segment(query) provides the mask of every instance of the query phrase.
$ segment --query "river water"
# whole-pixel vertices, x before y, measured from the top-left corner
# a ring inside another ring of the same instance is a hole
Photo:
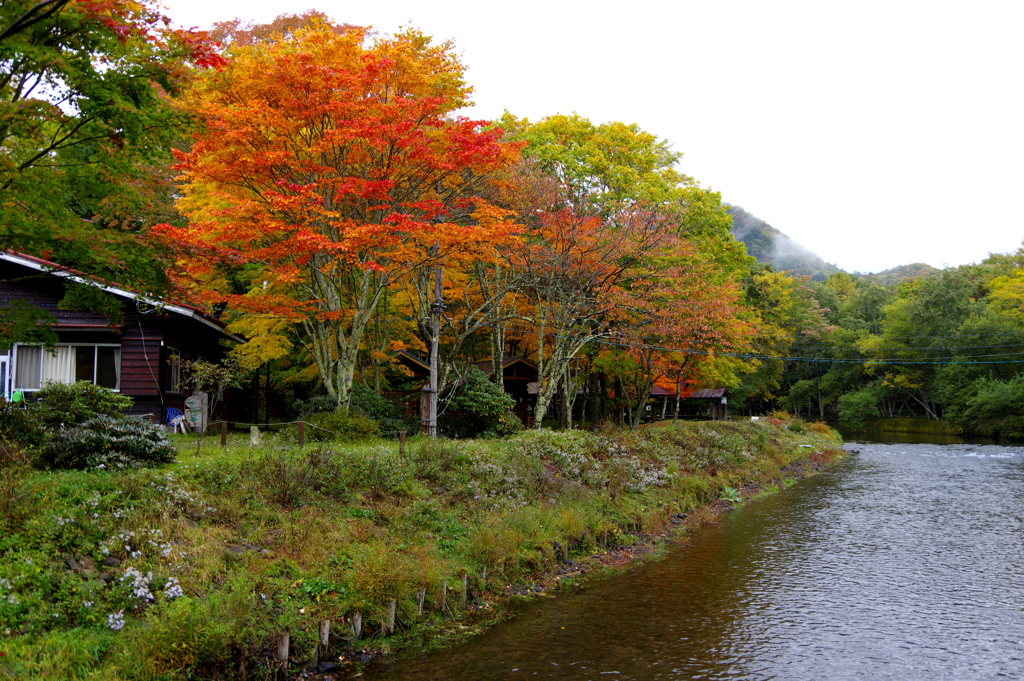
[[[392,663],[366,673],[365,680],[638,679],[760,679],[827,680],[850,679],[1024,679],[1024,448],[989,445],[848,443],[862,452],[828,471],[728,513],[721,524],[703,529],[663,560],[587,586],[583,591],[530,604],[519,616],[449,650]]]

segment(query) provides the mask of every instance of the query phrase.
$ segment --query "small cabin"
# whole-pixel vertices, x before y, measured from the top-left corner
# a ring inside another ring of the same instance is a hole
[[[526,427],[532,427],[535,418],[538,378],[539,373],[537,365],[523,357],[517,356],[504,359],[502,363],[502,373],[505,392],[515,400],[514,412]],[[488,377],[493,376],[495,369],[493,360],[482,360],[472,364]]]
[[[150,299],[38,258],[8,251],[0,253],[0,307],[10,306],[16,300],[26,301],[54,317],[57,342],[51,350],[38,344],[17,342],[0,348],[0,391],[8,400],[14,391],[20,391],[28,399],[47,382],[88,381],[134,398],[132,413],[150,416],[157,423],[166,423],[168,407],[184,412],[187,391],[182,380],[182,360],[200,358],[216,362],[228,352],[225,342],[244,342],[242,338],[229,333],[221,321],[193,307]],[[61,309],[58,304],[65,296],[66,287],[72,282],[96,286],[122,304],[121,322],[113,325],[107,317],[95,311]]]

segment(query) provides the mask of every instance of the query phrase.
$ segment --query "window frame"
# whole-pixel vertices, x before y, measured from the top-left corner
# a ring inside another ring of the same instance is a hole
[[[45,365],[43,354],[49,351],[43,345],[27,343],[14,343],[10,355],[12,359],[9,367],[11,386],[12,390],[19,390],[26,393],[39,391],[44,387],[43,378],[43,372]],[[116,386],[112,388],[100,386],[115,392],[121,392],[122,372],[122,346],[117,343],[55,343],[55,348],[70,348],[64,369],[64,374],[68,380],[59,382],[71,384],[83,379],[76,379],[76,358],[77,348],[84,347],[93,349],[92,378],[89,382],[93,385],[98,385],[97,378],[100,367],[98,348],[111,348],[116,350]],[[23,348],[31,348],[38,349],[39,354],[37,387],[21,387],[17,382],[21,353]]]
[[[182,374],[181,370],[184,354],[180,348],[170,346],[166,346],[167,354],[167,382],[166,393],[178,395],[183,393]]]

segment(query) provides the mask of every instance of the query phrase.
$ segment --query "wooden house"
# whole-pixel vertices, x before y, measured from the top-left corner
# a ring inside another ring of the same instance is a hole
[[[537,365],[523,357],[517,356],[505,358],[502,364],[503,381],[505,392],[515,399],[514,413],[523,422],[526,427],[531,427],[536,417],[535,412],[537,393],[538,369]],[[495,368],[492,360],[484,360],[473,363],[475,367],[489,377],[494,374]]]
[[[502,366],[505,392],[515,399],[514,413],[528,427],[533,424],[536,399],[536,384],[538,376],[537,365],[523,357],[510,357],[504,359]],[[399,351],[394,356],[396,360],[408,373],[412,378],[425,383],[429,380],[429,363],[405,351]],[[385,393],[385,397],[397,404],[407,405],[409,398],[414,392],[393,391]],[[471,363],[489,378],[495,372],[492,360],[482,360]],[[420,399],[420,409],[425,420],[426,409],[424,399]]]
[[[216,361],[222,358],[227,350],[222,341],[241,342],[245,340],[227,332],[221,321],[195,308],[153,300],[38,258],[12,252],[0,252],[0,308],[21,299],[54,316],[58,342],[51,351],[37,344],[17,343],[0,348],[0,390],[8,399],[14,391],[21,391],[28,399],[47,382],[73,382],[83,380],[115,390],[134,399],[133,413],[151,415],[156,423],[166,423],[169,408],[184,411],[186,393],[181,374],[181,360],[199,358]],[[98,312],[59,309],[58,304],[64,297],[66,286],[71,282],[95,285],[121,303],[124,317],[116,326]]]

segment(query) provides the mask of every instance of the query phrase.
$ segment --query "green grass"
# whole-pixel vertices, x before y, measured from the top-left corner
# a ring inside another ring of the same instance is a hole
[[[23,467],[3,469],[0,483],[21,500],[17,508],[4,507],[0,555],[0,679],[218,679],[271,677],[270,643],[276,631],[289,630],[295,668],[316,656],[316,622],[330,618],[335,631],[345,631],[355,612],[363,618],[362,638],[378,645],[407,646],[448,628],[442,623],[463,617],[462,576],[467,575],[470,602],[497,602],[513,587],[552,577],[559,564],[659,531],[675,513],[694,511],[751,482],[778,481],[782,467],[813,452],[838,446],[834,433],[797,433],[769,422],[665,423],[633,432],[526,432],[504,440],[437,441],[411,438],[403,455],[393,441],[297,446],[284,437],[269,437],[260,448],[249,447],[248,434],[231,436],[223,449],[216,434],[206,437],[198,455],[194,438],[176,435],[177,461],[158,468],[111,472],[38,472]],[[390,600],[396,600],[396,633],[383,635]],[[419,615],[416,595],[425,589],[425,613]]]

